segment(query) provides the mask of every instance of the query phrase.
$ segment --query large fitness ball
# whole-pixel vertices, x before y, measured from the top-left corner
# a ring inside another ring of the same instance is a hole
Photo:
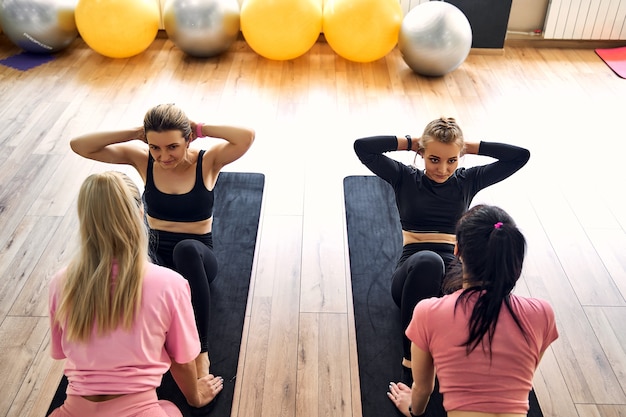
[[[326,0],[323,13],[323,33],[328,44],[336,53],[346,59],[357,62],[370,62],[384,57],[396,46],[403,15],[399,0]]]
[[[276,60],[287,60],[296,58],[306,53],[317,41],[321,32],[322,24],[322,0],[244,0],[241,10],[241,31],[248,45],[257,53],[266,58]]]
[[[28,52],[45,54],[57,52],[67,47],[77,38],[78,34],[74,16],[77,0],[0,0],[0,25],[7,36],[14,44]]]
[[[160,5],[158,0],[79,0],[76,8],[75,17],[78,30],[85,43],[92,49],[102,55],[113,58],[126,58],[139,54],[149,47],[156,37],[159,29],[160,17]]]
[[[402,22],[398,43],[398,47],[405,62],[416,73],[427,76],[442,76],[456,69],[465,61],[471,49],[472,39],[472,30],[469,22],[463,12],[453,5],[442,1],[432,1],[421,4],[409,11]]]
[[[240,12],[238,0],[167,0],[163,9],[163,16],[164,28],[170,40],[178,47],[187,54],[198,57],[211,57],[225,52],[237,38],[240,28]]]

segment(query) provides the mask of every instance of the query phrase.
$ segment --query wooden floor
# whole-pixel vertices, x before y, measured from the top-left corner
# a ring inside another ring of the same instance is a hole
[[[340,59],[325,42],[316,44],[306,55],[288,62],[269,61],[255,54],[243,41],[237,41],[226,55],[204,61],[188,58],[162,35],[144,53],[129,59],[114,60],[100,56],[79,40],[48,64],[23,72],[0,65],[0,393],[0,416],[44,416],[61,374],[62,364],[51,360],[48,353],[47,284],[51,274],[68,260],[76,233],[75,200],[79,185],[89,173],[112,168],[76,157],[67,146],[70,138],[85,131],[141,125],[144,112],[156,103],[175,102],[193,119],[207,123],[238,123],[256,128],[256,141],[249,153],[227,170],[266,173],[266,188],[232,416],[251,417],[361,417],[343,201],[342,180],[347,175],[369,174],[353,153],[352,144],[357,137],[376,134],[419,134],[427,122],[441,115],[457,117],[469,140],[481,139],[516,143],[531,149],[530,163],[513,177],[480,193],[475,201],[501,205],[517,219],[529,242],[529,254],[517,292],[548,299],[556,310],[560,337],[545,355],[534,383],[545,417],[626,417],[626,204],[624,180],[626,145],[626,80],[620,79],[589,49],[507,47],[502,55],[471,54],[460,68],[442,78],[428,79],[412,74],[396,50],[375,63],[359,64]],[[20,52],[0,34],[0,59]],[[483,160],[469,155],[464,161],[467,166]],[[408,163],[408,152],[394,155]]]

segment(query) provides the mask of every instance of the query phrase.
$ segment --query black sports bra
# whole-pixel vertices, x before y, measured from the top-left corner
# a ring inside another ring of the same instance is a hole
[[[155,186],[153,177],[154,159],[149,154],[145,188],[142,199],[144,203],[147,214],[151,217],[161,220],[179,222],[189,222],[200,221],[208,219],[213,215],[214,195],[213,191],[209,191],[204,184],[202,173],[202,162],[205,150],[199,152],[196,170],[196,178],[194,186],[190,192],[183,194],[167,194],[162,192]]]

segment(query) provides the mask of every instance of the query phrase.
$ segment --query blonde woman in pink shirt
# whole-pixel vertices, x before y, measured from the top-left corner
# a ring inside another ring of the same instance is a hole
[[[80,223],[80,245],[77,253],[68,266],[57,273],[50,282],[49,307],[51,330],[51,356],[56,359],[65,359],[64,372],[68,380],[65,403],[50,414],[54,417],[181,417],[181,413],[173,403],[157,399],[156,389],[161,383],[162,376],[169,370],[190,405],[200,407],[209,403],[223,388],[222,378],[209,375],[198,379],[195,363],[200,347],[191,301],[189,283],[175,271],[149,263],[148,257],[147,231],[143,222],[143,211],[138,189],[124,173],[106,172],[89,176],[82,185],[78,197],[78,215]]]
[[[521,417],[527,415],[529,408],[528,399],[534,373],[545,350],[558,337],[554,313],[550,305],[544,300],[514,295],[512,291],[521,274],[526,247],[525,239],[513,220],[505,211],[495,206],[479,205],[472,208],[462,216],[457,225],[455,254],[460,261],[456,283],[451,284],[453,292],[440,298],[431,298],[420,301],[415,308],[406,333],[411,342],[413,386],[409,387],[402,383],[391,383],[387,395],[400,411],[407,417],[424,415],[434,385],[435,371],[438,379],[444,407],[449,417]]]

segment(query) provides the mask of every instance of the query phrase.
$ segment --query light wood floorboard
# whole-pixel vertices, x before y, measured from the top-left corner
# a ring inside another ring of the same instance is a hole
[[[115,60],[100,56],[79,40],[49,63],[24,72],[0,65],[0,344],[1,387],[0,416],[43,416],[61,376],[62,363],[50,360],[48,349],[47,287],[50,276],[70,258],[76,235],[75,199],[80,183],[89,173],[119,169],[140,180],[130,168],[85,161],[70,152],[68,139],[89,130],[106,130],[140,125],[146,110],[157,103],[174,102],[184,108],[192,119],[209,123],[249,125],[257,131],[257,140],[247,155],[226,168],[230,171],[261,172],[267,176],[232,413],[232,417],[361,417],[361,411],[342,185],[344,176],[370,174],[355,157],[351,144],[358,137],[376,134],[419,134],[427,122],[441,115],[457,117],[469,140],[485,139],[519,144],[532,150],[531,162],[514,176],[481,192],[474,201],[500,205],[512,214],[528,238],[529,251],[517,292],[550,300],[555,309],[561,338],[547,351],[535,379],[535,389],[546,417],[626,417],[626,207],[623,182],[623,159],[626,152],[624,105],[626,81],[616,76],[590,49],[536,48],[531,45],[507,46],[501,54],[471,54],[459,69],[439,79],[413,75],[396,49],[376,62],[361,64],[340,59],[325,42],[319,42],[305,55],[289,62],[270,61],[257,55],[240,39],[225,54],[211,59],[188,58],[164,36],[159,36],[146,52],[131,58]],[[0,33],[0,59],[20,52]],[[413,156],[400,151],[391,155],[409,164]],[[467,155],[462,163],[470,166],[486,159]],[[212,139],[200,139],[194,146],[210,146]]]

